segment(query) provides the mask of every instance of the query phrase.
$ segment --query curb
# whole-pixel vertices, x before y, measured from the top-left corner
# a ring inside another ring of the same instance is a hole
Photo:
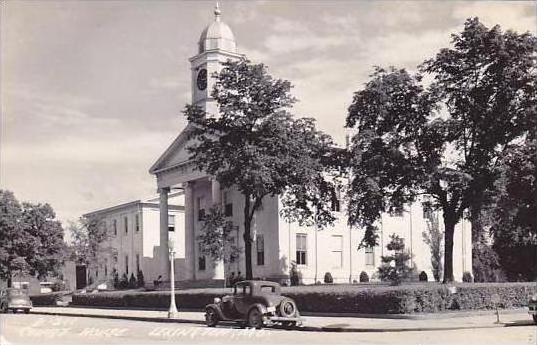
[[[527,326],[526,324],[501,323],[499,324],[464,326],[442,327],[427,327],[405,328],[367,328],[345,327],[325,327],[308,326],[285,328],[276,326],[271,328],[281,330],[299,331],[312,332],[335,332],[374,333],[399,332],[443,331],[467,329],[481,329],[506,327]],[[204,321],[188,319],[179,319],[157,318],[135,316],[113,315],[85,314],[38,311],[31,310],[31,314],[76,317],[82,317],[139,321],[167,323],[173,323],[192,324],[205,325]],[[533,325],[533,323],[528,323],[528,325]]]

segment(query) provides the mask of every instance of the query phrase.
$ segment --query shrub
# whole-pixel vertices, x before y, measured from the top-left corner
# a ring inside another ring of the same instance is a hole
[[[137,282],[135,277],[133,273],[131,273],[128,283],[128,288],[133,289],[137,287]]]
[[[30,298],[34,306],[55,306],[57,302],[57,301],[62,300],[63,296],[69,293],[68,291],[57,291],[59,292],[54,292],[35,295],[31,295]]]
[[[300,282],[300,278],[296,263],[295,262],[291,262],[290,277],[290,282],[291,286],[298,286]]]
[[[51,290],[54,292],[62,291],[66,290],[66,285],[64,281],[55,281],[51,286]]]
[[[424,282],[428,281],[428,277],[425,271],[421,271],[421,273],[419,275],[419,281]]]
[[[360,285],[314,285],[295,287],[287,287],[282,289],[283,294],[294,299],[300,311],[309,312],[381,314],[396,314],[421,312],[430,313],[455,309],[466,310],[493,310],[496,306],[491,296],[498,295],[500,301],[499,308],[518,308],[526,306],[528,295],[532,294],[537,292],[537,286],[533,283],[488,283],[484,284],[474,283],[470,284],[464,283],[457,284],[457,293],[451,294],[447,286],[433,283],[401,286],[381,286],[375,287]],[[161,291],[145,292],[125,291],[117,291],[92,294],[74,294],[72,305],[83,305],[117,307],[138,307],[161,309],[166,310],[169,306],[170,297],[169,292]],[[177,305],[185,309],[194,309],[201,310],[215,298],[229,293],[229,289],[215,289],[182,290],[176,293]]]
[[[113,279],[113,285],[114,289],[119,289],[120,287],[120,283],[118,273],[116,269],[113,269],[112,275]]]
[[[140,287],[144,287],[145,285],[145,281],[143,273],[141,270],[138,270],[137,275],[137,286]]]
[[[360,274],[359,278],[360,282],[369,282],[369,278],[368,274],[364,271],[363,270]]]
[[[333,278],[330,272],[326,272],[324,276],[324,283],[328,284],[332,284],[333,282]]]
[[[126,273],[125,272],[122,276],[121,280],[119,282],[119,288],[122,289],[127,289],[129,285],[129,281]]]
[[[471,273],[467,271],[466,270],[463,274],[462,278],[463,282],[467,282],[469,283],[473,282],[473,278]]]
[[[392,283],[392,285],[398,285],[403,281],[410,280],[415,271],[408,263],[412,260],[412,256],[409,253],[405,251],[404,239],[393,233],[390,237],[391,239],[387,246],[388,251],[393,251],[393,255],[381,256],[382,265],[378,269],[379,278],[383,281],[388,281]]]

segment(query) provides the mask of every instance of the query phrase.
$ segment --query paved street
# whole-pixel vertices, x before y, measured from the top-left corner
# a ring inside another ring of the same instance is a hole
[[[356,333],[352,332],[315,332],[295,330],[265,329],[261,330],[241,329],[229,326],[214,328],[208,328],[202,325],[152,322],[43,315],[6,314],[1,316],[1,344],[55,345],[72,344],[217,344],[293,344],[297,342],[309,344],[485,344],[514,344],[518,345],[533,344],[537,343],[537,328],[524,319],[510,327],[431,331],[365,332]]]

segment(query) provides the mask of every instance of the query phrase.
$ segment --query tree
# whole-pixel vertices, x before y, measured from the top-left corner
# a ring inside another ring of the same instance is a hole
[[[498,259],[509,281],[523,280],[532,281],[537,278],[537,268],[535,264],[537,260],[537,184],[536,180],[537,162],[537,136],[533,135],[534,140],[529,138],[520,144],[509,148],[499,164],[499,178],[496,182],[496,191],[493,197],[493,202],[487,210],[493,242],[493,248],[498,254]]]
[[[492,188],[495,179],[494,168],[507,147],[521,140],[536,123],[535,109],[536,99],[536,38],[529,33],[519,34],[509,31],[503,34],[498,26],[488,29],[475,18],[466,21],[463,33],[453,36],[452,48],[442,49],[435,58],[427,61],[420,68],[421,72],[431,74],[434,82],[425,89],[421,75],[411,75],[405,70],[377,68],[364,90],[355,93],[347,119],[347,127],[357,127],[358,133],[353,137],[350,163],[353,174],[349,194],[349,223],[365,227],[369,232],[368,237],[374,243],[375,224],[382,212],[401,213],[406,204],[413,202],[421,195],[431,196],[433,209],[441,211],[444,225],[444,282],[453,281],[453,238],[456,224],[462,219],[465,210],[470,209],[473,217],[479,215],[482,200]]]
[[[15,197],[12,192],[4,190],[0,190],[0,278],[7,280],[8,287],[11,287],[12,277],[13,273],[26,270],[27,265],[25,258],[20,256],[20,254],[17,250],[18,246],[23,240],[23,234],[20,230],[20,221],[22,212],[21,205]]]
[[[402,281],[410,279],[415,270],[408,263],[412,260],[412,256],[405,249],[404,239],[393,233],[390,237],[390,241],[386,246],[388,250],[393,252],[393,254],[381,257],[382,264],[378,269],[379,276],[382,281],[389,281],[394,285],[399,285]]]
[[[0,277],[7,280],[8,286],[11,286],[12,279],[15,274],[26,273],[39,278],[49,275],[56,275],[63,260],[64,247],[63,236],[63,229],[60,224],[55,218],[55,214],[51,206],[46,204],[19,203],[11,191],[0,190]]]
[[[438,215],[434,212],[428,211],[426,215],[426,221],[427,231],[422,232],[423,241],[429,246],[431,257],[431,264],[433,276],[435,281],[439,282],[441,277],[442,271],[442,257],[443,253],[442,246],[442,242],[444,235],[439,226]],[[424,208],[428,209],[427,205],[424,205]]]
[[[60,222],[56,218],[55,212],[49,204],[41,204],[23,203],[22,208],[21,227],[23,232],[27,234],[25,242],[18,244],[18,249],[25,257],[29,267],[28,273],[39,278],[43,278],[49,275],[57,276],[64,259],[63,254],[65,253],[64,232]]]
[[[222,260],[225,264],[234,262],[239,258],[240,248],[236,245],[233,237],[234,227],[231,221],[226,220],[225,216],[220,207],[216,206],[211,208],[207,214],[205,214],[202,220],[202,227],[197,238],[200,244],[201,252],[203,254],[211,257],[214,261],[218,261]]]
[[[95,264],[99,261],[99,250],[102,243],[107,239],[109,235],[103,220],[98,217],[81,217],[77,222],[69,221],[68,231],[70,231],[72,239],[71,249],[72,255],[72,259],[78,264],[82,264],[88,266]]]
[[[287,81],[272,78],[263,64],[252,64],[245,60],[225,63],[221,72],[214,76],[216,80],[215,86],[211,94],[219,108],[218,116],[209,116],[199,107],[188,105],[184,112],[190,122],[191,138],[195,144],[189,147],[191,160],[197,168],[216,178],[224,188],[234,187],[242,194],[244,201],[243,217],[244,227],[243,236],[247,279],[252,279],[252,247],[251,224],[256,211],[258,211],[267,197],[275,197],[291,192],[294,186],[306,185],[323,174],[321,161],[323,156],[329,156],[331,142],[330,137],[316,130],[313,119],[303,118],[294,120],[288,110],[296,100],[290,95],[291,84]],[[317,206],[316,212],[303,212],[299,217],[318,214],[327,208]],[[312,205],[304,201],[300,205],[304,211]]]

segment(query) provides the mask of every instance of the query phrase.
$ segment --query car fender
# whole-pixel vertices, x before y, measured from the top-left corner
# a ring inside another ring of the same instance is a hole
[[[206,311],[210,309],[214,310],[217,314],[221,320],[225,320],[226,319],[220,307],[216,304],[210,304],[205,307],[205,309]]]
[[[257,308],[263,315],[267,314],[267,307],[260,303],[254,303],[248,310],[248,312],[246,316],[249,314],[252,309]]]

